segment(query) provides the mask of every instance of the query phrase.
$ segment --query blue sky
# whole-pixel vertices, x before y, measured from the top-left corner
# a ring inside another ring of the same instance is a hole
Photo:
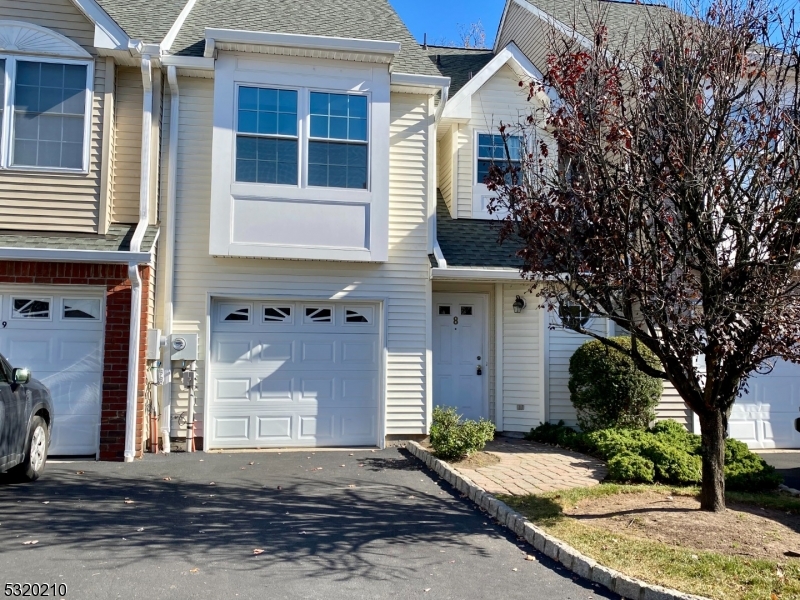
[[[390,2],[418,41],[422,42],[424,33],[428,33],[428,43],[459,41],[459,25],[467,26],[480,20],[485,28],[487,48],[492,46],[504,5],[506,0],[390,0]]]

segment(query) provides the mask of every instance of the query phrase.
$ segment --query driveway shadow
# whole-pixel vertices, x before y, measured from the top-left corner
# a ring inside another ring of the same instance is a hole
[[[306,575],[336,575],[337,580],[372,577],[386,579],[385,557],[397,547],[407,559],[389,577],[407,578],[431,558],[421,553],[415,556],[413,547],[434,544],[439,548],[464,548],[481,557],[487,550],[469,542],[475,512],[462,503],[442,503],[438,486],[431,486],[431,493],[421,494],[418,488],[372,480],[349,483],[337,477],[316,478],[314,472],[289,478],[278,475],[254,476],[231,472],[236,481],[197,482],[173,475],[168,482],[162,475],[141,476],[140,469],[114,468],[112,476],[101,462],[49,466],[46,476],[34,484],[18,484],[12,476],[0,476],[0,506],[4,535],[0,537],[0,554],[23,550],[22,540],[36,539],[66,555],[88,549],[113,554],[116,568],[147,558],[192,554],[231,562],[232,570],[256,570],[301,563]],[[413,470],[408,456],[399,459],[359,458],[371,470],[399,469]],[[180,468],[169,468],[170,472],[180,474]],[[255,548],[264,551],[254,556]]]

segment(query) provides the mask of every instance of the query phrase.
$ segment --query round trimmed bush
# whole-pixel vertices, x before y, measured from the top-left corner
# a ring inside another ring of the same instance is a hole
[[[436,456],[444,460],[458,460],[466,457],[474,452],[482,450],[487,442],[493,439],[495,431],[494,424],[483,419],[478,421],[470,420],[462,420],[454,408],[434,407],[430,432],[430,443],[435,452]]]
[[[579,425],[585,432],[611,428],[646,429],[655,418],[655,410],[662,393],[662,381],[647,375],[638,368],[629,356],[596,340],[592,340],[579,347],[570,359],[569,371],[570,375],[569,386],[571,403],[575,406]],[[660,368],[660,362],[649,350],[639,345],[638,350],[647,362],[655,368]],[[611,338],[624,348],[631,348],[631,339],[625,336]]]
[[[655,467],[652,461],[640,455],[628,452],[624,452],[616,455],[608,461],[609,479],[622,482],[647,483],[653,483],[655,476]]]

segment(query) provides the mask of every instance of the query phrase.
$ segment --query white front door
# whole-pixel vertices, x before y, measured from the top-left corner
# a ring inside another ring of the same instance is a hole
[[[434,334],[433,349],[434,405],[453,407],[466,419],[488,418],[488,365],[486,333],[488,297],[482,294],[433,294],[433,310]]]
[[[379,306],[375,304],[332,302],[264,301],[218,299],[212,304],[211,365],[209,403],[209,448],[245,448],[339,446],[377,446],[381,441],[381,358]]]
[[[103,350],[105,311],[103,290],[89,288],[60,286],[1,286],[0,291],[0,351],[14,367],[30,368],[34,377],[50,389],[54,413],[50,455],[94,455],[98,452],[101,392],[103,377]]]

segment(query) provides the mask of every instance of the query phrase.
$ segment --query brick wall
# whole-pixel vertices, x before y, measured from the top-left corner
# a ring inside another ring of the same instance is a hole
[[[127,265],[0,261],[0,283],[14,283],[34,285],[82,285],[103,286],[106,290],[106,314],[101,409],[100,460],[123,460],[124,456],[130,324],[131,288]],[[152,319],[148,299],[151,295],[152,279],[150,266],[139,266],[142,282],[142,310],[138,378],[138,393],[136,415],[136,456],[140,457],[143,450],[146,330]]]

